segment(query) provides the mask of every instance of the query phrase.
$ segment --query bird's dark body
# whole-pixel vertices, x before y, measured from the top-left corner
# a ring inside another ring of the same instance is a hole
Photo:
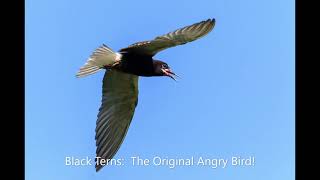
[[[154,76],[154,61],[151,56],[141,55],[130,53],[122,53],[121,51],[122,56],[120,64],[115,67],[115,68],[124,72],[140,76],[145,76],[149,77],[150,76]]]

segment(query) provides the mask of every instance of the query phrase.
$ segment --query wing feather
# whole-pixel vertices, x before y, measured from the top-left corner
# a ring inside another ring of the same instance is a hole
[[[157,53],[165,49],[179,45],[186,44],[186,43],[194,41],[204,36],[210,32],[213,28],[215,24],[215,19],[207,19],[209,20],[199,22],[189,26],[187,26],[161,36],[156,37],[154,40],[138,42],[131,45],[126,48],[121,49],[120,52],[128,52],[140,54],[153,56]]]
[[[134,114],[135,108],[137,104],[138,96],[138,76],[125,73],[115,70],[106,71],[103,81],[103,92],[102,102],[101,106],[99,110],[98,117],[96,125],[96,155],[102,159],[108,160],[113,158],[117,151],[120,147],[125,137]],[[100,170],[103,166],[99,163],[96,163],[96,171]]]

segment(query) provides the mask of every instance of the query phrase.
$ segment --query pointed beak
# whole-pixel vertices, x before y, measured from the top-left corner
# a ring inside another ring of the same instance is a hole
[[[176,81],[178,80],[176,79],[180,77],[177,75],[172,71],[170,70],[172,69],[162,69],[163,73],[167,76]]]

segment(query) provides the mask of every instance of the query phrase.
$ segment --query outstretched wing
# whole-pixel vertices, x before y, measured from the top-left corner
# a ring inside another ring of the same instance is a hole
[[[95,135],[97,150],[96,148],[96,153],[98,162],[96,162],[96,171],[100,170],[103,167],[100,163],[102,158],[106,160],[114,158],[113,157],[116,153],[121,145],[125,137],[134,114],[135,108],[137,104],[138,98],[138,76],[125,73],[115,70],[110,70],[105,73],[103,81],[103,91],[102,104],[99,110],[98,118],[96,124],[96,137]]]
[[[213,28],[215,24],[215,19],[207,19],[209,20],[199,22],[192,25],[181,28],[177,30],[161,36],[156,37],[154,40],[140,42],[133,44],[128,47],[121,49],[120,52],[127,52],[140,54],[145,55],[153,56],[160,51],[165,49],[179,45],[185,44],[189,42],[193,41],[202,37],[209,33]]]

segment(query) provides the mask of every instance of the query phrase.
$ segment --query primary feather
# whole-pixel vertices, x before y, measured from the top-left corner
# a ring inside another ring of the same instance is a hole
[[[174,31],[161,36],[156,37],[154,40],[144,41],[136,43],[133,44],[127,47],[120,50],[120,52],[136,53],[137,54],[148,55],[153,56],[157,53],[165,49],[179,45],[186,44],[186,43],[191,42],[200,38],[204,36],[210,32],[213,28],[215,24],[215,19],[207,19],[209,20],[199,22],[189,26],[184,27]]]
[[[96,125],[96,156],[106,160],[113,158],[113,157],[119,148],[122,143],[132,119],[138,99],[138,76],[125,73],[115,70],[105,71],[105,73],[103,81],[102,102],[101,106],[99,110],[98,117]],[[96,171],[100,170],[103,166],[96,163]]]

